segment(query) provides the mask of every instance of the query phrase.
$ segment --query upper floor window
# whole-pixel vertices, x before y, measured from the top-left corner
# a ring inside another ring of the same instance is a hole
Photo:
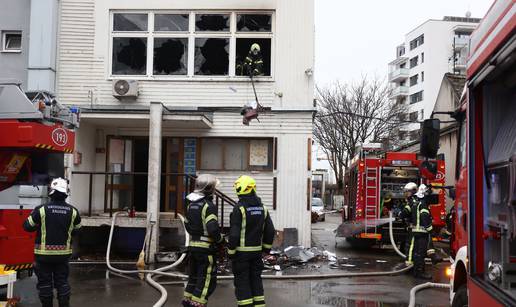
[[[118,76],[162,77],[167,76],[189,78],[207,76],[232,77],[249,76],[251,66],[255,76],[271,76],[273,24],[273,14],[269,12],[242,13],[238,12],[202,12],[190,11],[169,13],[156,11],[157,12],[112,12],[111,49],[111,76]],[[251,54],[251,47],[257,51]]]
[[[424,63],[424,53],[425,52],[421,53],[421,63]]]
[[[405,46],[403,45],[401,45],[397,47],[397,57],[400,57],[404,55],[405,53]]]
[[[410,41],[410,50],[412,50],[424,44],[424,34],[423,34],[418,37]]]
[[[2,48],[1,52],[21,52],[22,44],[22,36],[21,31],[3,31],[1,37]]]
[[[410,104],[413,104],[419,102],[423,100],[423,91],[420,91],[411,95],[410,96]]]
[[[410,79],[410,86],[414,86],[414,85],[418,84],[418,74],[411,76]]]
[[[410,59],[410,68],[412,68],[418,65],[418,56],[416,56]]]

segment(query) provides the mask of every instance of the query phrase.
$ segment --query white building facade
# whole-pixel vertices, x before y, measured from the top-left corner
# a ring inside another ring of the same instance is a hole
[[[403,44],[396,46],[396,59],[389,63],[389,80],[392,85],[391,99],[409,106],[408,114],[403,114],[402,119],[408,121],[419,121],[429,118],[434,106],[444,74],[449,72],[454,73],[464,73],[466,68],[467,51],[469,47],[469,37],[481,19],[468,17],[455,17],[447,16],[440,20],[428,20],[407,34]],[[408,141],[418,139],[419,124],[409,124],[400,130],[400,139]]]
[[[314,84],[312,73],[314,60],[314,0],[270,0],[176,1],[154,0],[148,1],[126,0],[61,0],[58,50],[57,93],[62,103],[81,107],[81,126],[76,135],[76,154],[67,164],[72,186],[72,202],[85,216],[85,226],[95,226],[104,223],[101,218],[112,211],[133,207],[148,220],[163,224],[185,210],[184,197],[191,187],[188,177],[202,173],[214,173],[221,181],[220,190],[232,199],[237,199],[232,188],[234,180],[245,173],[257,179],[258,194],[268,208],[277,229],[297,228],[300,244],[310,246],[311,149]],[[250,79],[242,73],[242,63],[253,43],[260,44],[263,61],[263,74],[254,78],[257,98],[265,110],[248,126],[242,125],[241,106],[256,99]],[[227,226],[231,207],[219,204],[219,220],[222,213]]]

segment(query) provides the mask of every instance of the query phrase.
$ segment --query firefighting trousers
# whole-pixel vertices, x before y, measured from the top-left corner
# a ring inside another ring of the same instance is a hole
[[[44,306],[53,301],[53,289],[57,289],[57,295],[60,306],[68,306],[71,290],[68,280],[69,272],[69,263],[68,260],[63,262],[44,262],[36,261],[35,263],[34,270],[38,280],[37,287],[40,299]]]
[[[217,269],[215,255],[212,253],[207,252],[189,251],[189,278],[184,293],[185,298],[201,304],[207,304],[209,296],[213,293],[216,287],[217,277]]]
[[[261,275],[264,268],[261,252],[238,252],[232,260],[232,266],[234,277],[235,294],[237,299],[237,306],[265,306],[265,301],[263,285]]]
[[[413,261],[414,267],[414,273],[416,274],[421,273],[425,271],[425,258],[427,254],[428,243],[429,235],[426,233],[413,233],[410,246],[409,253],[409,261]]]

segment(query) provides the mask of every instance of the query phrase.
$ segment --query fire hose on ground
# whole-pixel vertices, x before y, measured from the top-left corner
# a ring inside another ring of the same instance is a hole
[[[415,306],[416,296],[416,292],[423,289],[428,288],[448,288],[451,286],[448,284],[438,283],[426,282],[428,283],[421,284],[414,287],[410,290],[410,296],[409,307],[413,307]],[[394,249],[402,258],[406,259],[406,255],[404,254],[398,249],[396,244],[395,244],[393,232],[392,221],[393,221],[392,212],[389,212],[389,230],[390,240],[392,245]]]
[[[154,305],[154,307],[161,307],[166,302],[168,295],[166,290],[163,286],[163,284],[177,284],[177,282],[165,282],[159,283],[152,279],[152,275],[157,275],[175,278],[185,279],[189,276],[178,272],[165,272],[180,265],[186,257],[186,253],[184,253],[172,264],[153,270],[124,270],[113,267],[110,261],[110,253],[114,230],[117,216],[123,212],[116,212],[112,218],[111,226],[106,254],[106,265],[110,271],[120,274],[140,274],[145,273],[147,282],[161,293],[161,297]],[[262,279],[279,280],[303,280],[326,279],[339,278],[362,277],[387,276],[399,275],[406,272],[412,268],[412,264],[401,269],[389,271],[366,272],[356,273],[347,272],[341,273],[322,274],[314,275],[309,274],[297,275],[262,275]],[[217,280],[232,280],[234,276],[219,276]],[[188,246],[189,238],[185,228],[186,239],[185,240],[185,245]],[[179,214],[183,227],[185,227],[183,217]],[[393,244],[393,246],[397,251],[397,247]],[[398,249],[398,254],[403,254],[399,251]],[[391,243],[395,242],[391,239]]]

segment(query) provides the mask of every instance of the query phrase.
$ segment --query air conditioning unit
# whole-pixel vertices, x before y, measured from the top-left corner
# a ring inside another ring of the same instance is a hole
[[[130,80],[116,79],[117,80],[113,80],[112,87],[112,94],[113,96],[118,98],[125,97],[137,97],[138,95],[138,81],[134,80]]]

